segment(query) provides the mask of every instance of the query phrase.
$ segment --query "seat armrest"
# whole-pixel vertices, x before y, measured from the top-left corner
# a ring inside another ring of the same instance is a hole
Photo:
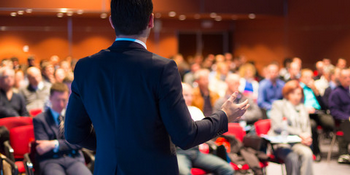
[[[15,162],[14,155],[14,151],[9,142],[10,141],[6,141],[5,140],[4,145],[5,156],[13,162]]]
[[[91,172],[93,173],[94,169],[95,160],[95,156],[92,151],[84,148],[82,150],[86,165]]]
[[[5,173],[2,171],[4,170],[3,165],[4,167],[3,162],[3,161],[7,162],[11,167],[12,175],[17,175],[19,174],[17,164],[16,166],[15,162],[6,157],[1,156],[0,158],[1,162],[1,168],[0,166],[1,170],[1,173]]]
[[[29,153],[25,153],[27,154],[24,154],[23,165],[24,163],[25,170],[27,175],[34,175],[34,172],[33,167],[34,167],[29,155]]]

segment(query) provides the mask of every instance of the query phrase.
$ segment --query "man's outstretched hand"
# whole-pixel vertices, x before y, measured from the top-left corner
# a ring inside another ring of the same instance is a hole
[[[227,101],[223,104],[221,108],[226,114],[229,122],[232,122],[236,120],[244,114],[248,108],[249,107],[248,100],[246,100],[243,102],[239,104],[234,103],[234,100],[237,98],[238,92],[234,92]]]

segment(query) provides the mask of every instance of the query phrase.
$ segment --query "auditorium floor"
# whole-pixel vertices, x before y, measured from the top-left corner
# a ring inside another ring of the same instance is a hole
[[[321,162],[314,162],[313,167],[314,171],[314,175],[349,175],[350,173],[350,164],[339,164],[337,163],[338,153],[338,147],[337,142],[334,146],[332,150],[332,155],[331,160],[328,164],[327,161],[327,153],[330,147],[330,139],[324,139],[320,138],[322,155],[322,159]],[[281,165],[273,163],[269,163],[269,165],[267,168],[267,175],[282,175],[281,166]],[[284,171],[284,175],[286,175],[285,168]]]

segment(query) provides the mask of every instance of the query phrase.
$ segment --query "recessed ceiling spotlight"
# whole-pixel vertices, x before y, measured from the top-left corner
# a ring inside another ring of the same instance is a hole
[[[26,54],[29,50],[29,46],[28,45],[25,45],[23,46],[23,50]]]
[[[222,17],[220,16],[216,16],[215,21],[221,21],[222,19]]]
[[[155,16],[157,18],[161,18],[162,14],[161,16],[161,13],[156,13]]]
[[[63,13],[57,13],[57,17],[60,18],[64,17],[63,16]]]
[[[19,15],[23,15],[24,13],[24,11],[22,10],[20,10],[16,13]]]
[[[176,16],[176,12],[172,11],[170,11],[168,15],[171,17],[175,17]]]
[[[16,12],[12,12],[9,14],[13,17],[17,16],[17,13]]]
[[[179,17],[180,18],[178,19],[182,21],[186,19],[186,16],[184,15],[180,15]]]
[[[238,16],[236,15],[232,15],[231,18],[233,20],[237,20],[238,18]]]
[[[83,10],[79,10],[78,9],[77,14],[81,15],[85,12]]]
[[[66,8],[61,8],[60,11],[62,13],[67,13],[68,9]]]
[[[32,13],[33,10],[31,9],[26,9],[26,13]]]
[[[216,18],[217,14],[215,12],[211,12],[213,13],[210,13],[210,18]]]
[[[1,31],[5,31],[6,30],[6,26],[1,26],[0,29]]]
[[[253,13],[252,13],[248,15],[249,19],[255,19],[256,17],[257,16]]]
[[[194,19],[200,19],[201,17],[201,15],[199,14],[195,14],[194,17]]]
[[[101,13],[100,17],[103,19],[106,19],[108,15],[106,14],[108,13]]]
[[[73,11],[68,11],[67,14],[67,16],[72,16],[73,15]]]

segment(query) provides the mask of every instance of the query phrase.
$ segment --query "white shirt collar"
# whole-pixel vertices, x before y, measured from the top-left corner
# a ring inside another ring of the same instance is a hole
[[[141,44],[146,50],[147,48],[147,47],[145,43],[140,40],[131,38],[116,38],[115,42],[116,41],[128,41],[135,42]]]

